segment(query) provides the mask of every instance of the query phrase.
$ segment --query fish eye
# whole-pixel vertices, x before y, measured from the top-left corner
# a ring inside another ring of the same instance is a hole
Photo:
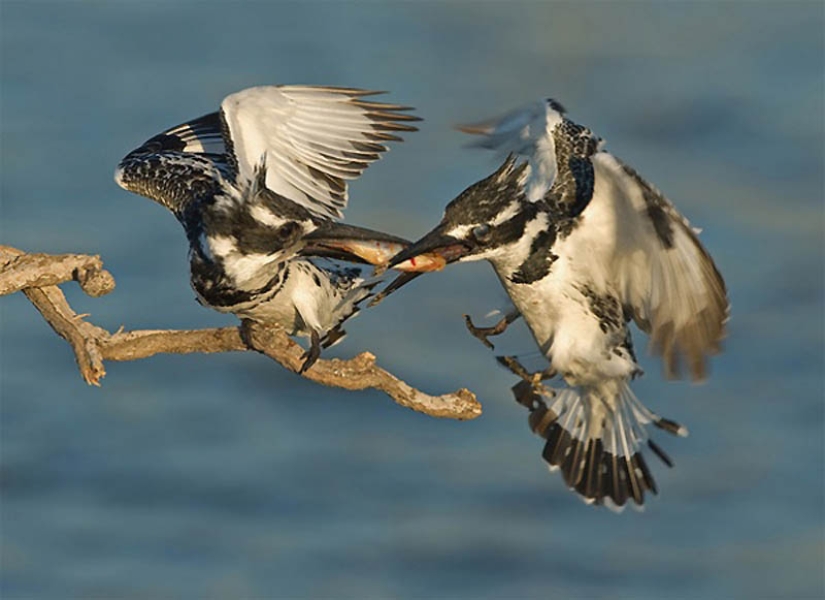
[[[490,226],[487,224],[480,224],[482,225],[475,226],[472,230],[472,234],[475,240],[480,243],[486,243],[491,239],[492,233]]]

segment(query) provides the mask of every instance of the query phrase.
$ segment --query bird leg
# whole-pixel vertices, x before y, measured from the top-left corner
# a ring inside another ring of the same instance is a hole
[[[513,356],[497,356],[496,359],[498,363],[505,367],[524,381],[531,386],[534,391],[539,394],[553,395],[552,390],[541,383],[542,381],[553,378],[557,373],[551,366],[544,370],[531,373]]]
[[[305,361],[304,362],[298,374],[302,374],[308,370],[318,359],[321,353],[321,343],[319,333],[312,328],[310,338],[311,342],[310,347],[301,358]]]
[[[463,315],[465,320],[465,324],[470,333],[490,349],[493,350],[494,346],[488,339],[488,337],[502,334],[512,322],[513,322],[522,315],[515,309],[508,313],[498,322],[494,326],[488,327],[476,327],[473,323],[471,318],[468,314]]]

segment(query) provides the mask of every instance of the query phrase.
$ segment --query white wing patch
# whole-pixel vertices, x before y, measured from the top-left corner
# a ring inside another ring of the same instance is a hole
[[[227,276],[231,278],[235,285],[239,287],[259,287],[272,277],[271,265],[289,258],[282,253],[275,253],[267,254],[259,253],[245,254],[239,251],[237,239],[227,236],[208,236],[203,247],[204,251],[221,259]]]
[[[685,360],[694,379],[703,379],[705,375],[705,356],[719,352],[729,313],[725,284],[715,265],[685,218],[680,215],[669,201],[634,171],[606,152],[594,154],[597,186],[603,186],[593,196],[611,197],[616,215],[617,236],[614,262],[612,266],[624,303],[632,310],[633,319],[641,329],[650,335],[651,348],[664,359],[668,377],[679,377],[679,361]]]
[[[258,222],[271,227],[276,228],[283,226],[289,220],[276,214],[263,204],[255,203],[249,209],[250,215]]]
[[[267,168],[267,188],[302,205],[320,216],[338,218],[348,199],[346,181],[356,178],[387,149],[383,142],[401,140],[394,132],[413,131],[417,129],[405,123],[420,120],[403,112],[410,109],[403,106],[366,101],[361,97],[377,93],[354,89],[302,86],[261,86],[247,89],[226,97],[221,106],[236,160],[239,181],[253,177],[253,167],[263,159]]]

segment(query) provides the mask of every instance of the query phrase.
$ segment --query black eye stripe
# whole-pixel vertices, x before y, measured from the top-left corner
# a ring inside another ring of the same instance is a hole
[[[513,241],[523,236],[528,222],[534,219],[537,213],[537,206],[533,203],[529,203],[519,212],[511,218],[499,225],[497,228],[499,235],[497,236],[507,241]]]

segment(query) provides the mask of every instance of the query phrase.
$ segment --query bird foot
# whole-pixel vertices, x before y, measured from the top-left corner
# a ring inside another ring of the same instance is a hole
[[[310,347],[302,356],[303,363],[299,371],[299,375],[305,373],[308,369],[312,367],[319,358],[321,353],[321,344],[320,337],[317,331],[312,330],[310,340],[311,340]]]
[[[521,314],[517,311],[512,311],[504,316],[501,320],[491,327],[478,327],[474,325],[470,316],[466,314],[463,315],[468,331],[490,349],[494,350],[494,345],[489,341],[488,337],[502,334],[512,322],[516,320]]]
[[[524,367],[516,357],[512,356],[496,356],[497,362],[519,377],[527,384],[538,394],[552,397],[555,393],[552,389],[544,385],[542,381],[550,379],[556,375],[556,371],[551,368],[531,373]]]

